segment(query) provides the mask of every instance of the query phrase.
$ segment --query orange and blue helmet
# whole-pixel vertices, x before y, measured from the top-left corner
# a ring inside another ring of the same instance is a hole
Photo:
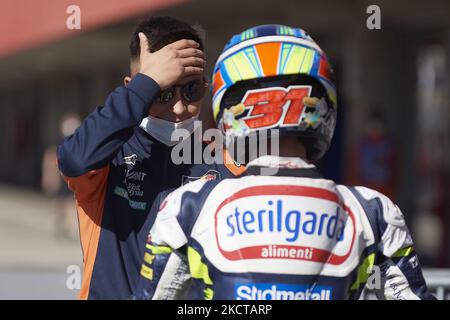
[[[304,30],[281,25],[263,25],[252,28],[232,37],[217,60],[212,77],[213,115],[217,124],[227,137],[244,137],[255,131],[271,129],[280,129],[280,135],[294,135],[299,137],[306,145],[308,160],[319,160],[329,148],[335,127],[337,107],[336,88],[332,69],[325,53]]]

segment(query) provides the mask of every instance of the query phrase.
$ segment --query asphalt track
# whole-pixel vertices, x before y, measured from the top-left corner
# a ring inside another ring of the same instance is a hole
[[[69,276],[66,269],[72,265],[82,267],[82,255],[79,241],[76,236],[72,235],[65,237],[57,234],[57,222],[54,201],[41,193],[0,185],[0,299],[76,299],[77,289],[67,289],[66,283]],[[76,226],[76,216],[69,223]]]

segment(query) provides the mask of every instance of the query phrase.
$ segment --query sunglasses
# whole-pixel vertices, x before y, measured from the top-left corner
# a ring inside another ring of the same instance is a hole
[[[174,97],[176,93],[176,89],[180,88],[181,97],[184,101],[189,102],[195,102],[199,101],[204,97],[208,84],[205,79],[199,80],[198,79],[189,82],[183,85],[175,85],[167,89],[162,90],[158,98],[158,103],[167,103],[171,101]]]

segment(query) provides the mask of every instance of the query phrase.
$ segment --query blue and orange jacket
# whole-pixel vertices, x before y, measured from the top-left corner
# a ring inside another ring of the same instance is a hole
[[[137,74],[127,87],[119,87],[109,95],[104,106],[98,108],[87,117],[73,135],[65,139],[57,150],[58,166],[70,188],[74,193],[77,208],[84,265],[82,285],[79,295],[80,299],[129,299],[136,285],[148,231],[152,225],[161,202],[168,193],[186,182],[206,175],[215,179],[228,178],[240,173],[242,169],[230,166],[198,164],[194,165],[187,164],[175,165],[171,160],[171,148],[154,139],[138,126],[148,114],[149,107],[160,92],[160,88],[154,80],[142,74]]]

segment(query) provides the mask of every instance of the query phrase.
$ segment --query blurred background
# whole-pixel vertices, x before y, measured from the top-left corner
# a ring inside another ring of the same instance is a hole
[[[444,272],[450,265],[450,105],[448,93],[450,88],[450,1],[446,0],[226,0],[0,0],[0,153],[0,246],[0,299],[71,299],[77,297],[76,281],[67,287],[73,266],[82,266],[77,223],[72,197],[60,179],[54,164],[54,149],[64,135],[69,134],[90,111],[103,103],[107,96],[129,72],[128,46],[132,31],[138,20],[151,15],[170,15],[194,24],[200,24],[206,31],[206,48],[209,74],[222,48],[231,36],[255,25],[275,23],[304,28],[330,56],[337,76],[339,96],[338,124],[332,147],[319,166],[324,175],[341,183],[369,186],[389,195],[401,208],[411,229],[421,262],[428,270],[429,281],[441,283],[450,281]],[[368,5],[378,5],[381,11],[381,30],[369,30],[366,25]],[[69,30],[65,24],[72,13],[66,9],[71,5],[78,5],[81,15],[80,29]],[[204,103],[203,117],[211,126],[208,102]],[[438,288],[444,296],[445,285]]]

